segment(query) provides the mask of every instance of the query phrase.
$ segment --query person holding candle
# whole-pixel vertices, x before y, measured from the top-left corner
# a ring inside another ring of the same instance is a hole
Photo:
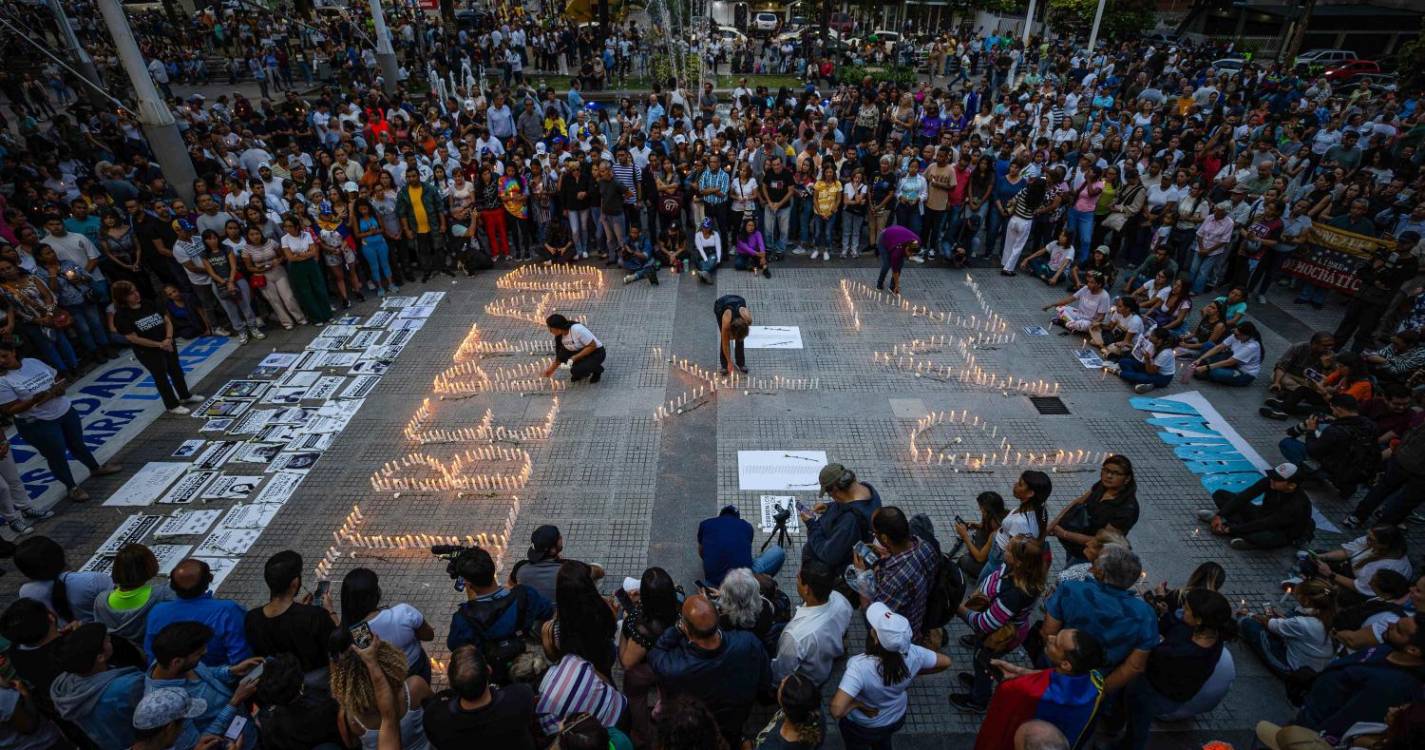
[[[719,343],[720,369],[730,377],[734,376],[733,365],[734,361],[737,370],[744,374],[748,372],[745,362],[744,342],[749,332],[752,316],[744,298],[738,295],[729,294],[719,297],[715,302],[714,309],[719,327]]]
[[[556,313],[546,317],[546,326],[554,338],[554,360],[543,372],[544,377],[552,378],[560,365],[569,362],[571,382],[578,382],[587,378],[591,384],[599,382],[604,370],[603,363],[607,354],[601,342],[583,324]]]

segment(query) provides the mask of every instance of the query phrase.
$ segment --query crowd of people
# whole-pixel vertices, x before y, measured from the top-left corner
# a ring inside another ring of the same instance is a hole
[[[498,747],[812,748],[836,727],[846,747],[887,748],[904,723],[913,678],[950,668],[945,638],[956,637],[973,655],[947,699],[955,710],[984,714],[979,747],[1082,747],[1093,736],[1122,747],[1145,748],[1152,720],[1194,717],[1219,705],[1236,675],[1228,643],[1240,639],[1282,682],[1299,711],[1284,728],[1260,727],[1266,745],[1411,747],[1421,736],[1425,649],[1420,580],[1400,530],[1425,498],[1421,238],[1425,233],[1424,113],[1418,93],[1339,85],[1270,61],[1217,71],[1218,47],[1122,40],[1088,53],[1063,40],[1020,41],[957,29],[928,39],[919,81],[843,80],[840,69],[890,50],[692,40],[684,52],[727,61],[735,75],[777,70],[804,77],[796,89],[740,77],[730,92],[675,77],[628,96],[600,91],[653,75],[667,38],[632,23],[607,33],[528,13],[487,14],[457,25],[393,14],[403,79],[387,94],[360,9],[311,21],[238,9],[178,20],[145,14],[134,25],[156,83],[256,80],[262,95],[170,98],[199,180],[170,186],[130,112],[91,108],[78,81],[55,64],[0,78],[9,116],[0,135],[0,407],[78,502],[88,498],[69,471],[65,451],[100,475],[120,470],[89,455],[64,389],[87,369],[131,348],[175,414],[192,402],[174,343],[205,334],[261,340],[272,327],[322,326],[339,309],[444,275],[528,262],[606,264],[632,283],[685,272],[708,284],[726,267],[768,278],[790,254],[831,266],[876,253],[895,293],[905,264],[958,268],[985,263],[1043,293],[1053,324],[1097,349],[1109,370],[1143,394],[1185,380],[1263,389],[1262,419],[1296,420],[1279,444],[1282,462],[1254,486],[1217,492],[1198,518],[1234,550],[1301,548],[1286,611],[1244,612],[1223,597],[1224,566],[1206,563],[1180,588],[1137,591],[1143,568],[1129,536],[1140,515],[1130,459],[1113,455],[1087,491],[1050,515],[1051,478],[1037,471],[977,500],[980,519],[951,529],[964,554],[944,550],[929,520],[895,506],[840,464],[821,472],[826,502],[803,512],[807,533],[793,596],[774,583],[786,551],[751,554],[753,529],[730,507],[699,528],[703,579],[679,582],[657,567],[602,597],[599,568],[563,558],[558,529],[536,530],[527,560],[501,581],[486,550],[464,551],[450,567],[469,598],[450,618],[441,693],[425,646],[436,632],[414,606],[384,601],[375,571],[351,570],[333,596],[305,592],[297,553],[274,554],[263,571],[272,600],[252,608],[212,596],[206,564],[186,559],[163,581],[151,550],[125,547],[108,575],[70,571],[62,547],[31,529],[54,513],[29,507],[9,451],[0,458],[0,514],[23,539],[11,552],[28,582],[0,620],[18,682],[0,689],[0,738],[21,747],[208,748],[243,737],[243,747],[452,747],[487,734]],[[1318,225],[1372,242],[1338,324],[1269,357],[1252,310],[1278,285],[1295,287],[1294,306],[1323,309],[1335,292],[1298,268]],[[1342,525],[1364,534],[1334,550],[1313,550],[1312,482],[1351,505]],[[597,383],[603,346],[582,324],[554,315],[548,327],[563,342],[549,373],[566,360]],[[719,299],[721,369],[744,368],[745,299]],[[119,70],[90,7],[73,3],[76,30],[107,74]],[[541,87],[527,71],[568,73],[568,89]],[[6,15],[42,28],[42,13],[6,6]],[[846,645],[851,624],[865,621],[865,644]]]

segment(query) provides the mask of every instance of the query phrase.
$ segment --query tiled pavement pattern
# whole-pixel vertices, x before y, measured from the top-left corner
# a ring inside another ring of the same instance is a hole
[[[711,289],[665,273],[661,287],[623,286],[611,271],[604,292],[560,311],[585,320],[609,348],[608,370],[600,386],[576,386],[561,394],[561,408],[550,440],[519,446],[531,452],[534,471],[522,497],[507,570],[538,523],[556,523],[564,531],[567,555],[604,564],[611,575],[604,588],[643,571],[651,545],[687,551],[658,559],[690,586],[697,571],[694,539],[677,537],[730,501],[754,519],[761,493],[738,491],[736,451],[752,449],[821,449],[878,487],[887,502],[931,517],[944,541],[954,514],[974,518],[974,495],[991,489],[1007,496],[1017,470],[969,474],[907,461],[908,432],[926,411],[969,409],[1023,450],[1119,450],[1134,459],[1144,517],[1130,536],[1146,559],[1147,581],[1179,584],[1198,563],[1215,558],[1228,567],[1228,598],[1258,606],[1274,600],[1291,554],[1236,553],[1199,528],[1190,511],[1208,503],[1201,489],[1128,402],[1131,392],[1120,382],[1078,365],[1069,338],[1024,336],[1021,326],[1048,322],[1039,307],[1058,295],[1031,278],[1003,278],[989,269],[973,272],[986,297],[1018,336],[1012,345],[974,352],[982,366],[1008,375],[1056,380],[1071,415],[1041,417],[1024,397],[933,381],[873,363],[870,355],[907,339],[957,331],[858,299],[862,330],[853,332],[837,284],[842,277],[873,284],[876,270],[865,263],[831,267],[794,260],[775,268],[773,280],[725,270]],[[503,268],[472,279],[413,286],[410,291],[445,290],[447,298],[220,591],[250,606],[266,600],[260,562],[277,549],[295,548],[315,565],[351,506],[360,503],[370,532],[460,534],[499,531],[510,506],[509,498],[462,498],[374,493],[369,476],[383,463],[413,450],[400,432],[475,321],[489,340],[543,336],[534,325],[484,314],[485,303],[509,294],[494,287]],[[754,376],[820,377],[821,391],[747,395],[725,392],[708,408],[655,424],[653,410],[691,381],[651,355],[652,346],[676,349],[691,336],[706,357],[712,299],[729,291],[747,296],[759,324],[800,326],[805,349],[748,351]],[[448,616],[463,596],[452,590],[442,563],[421,551],[345,550],[333,578],[360,564],[379,571],[389,601],[407,601],[422,610],[437,629],[433,654],[443,656]],[[1157,735],[1153,747],[1189,747],[1211,736],[1249,745],[1245,730],[1259,718],[1282,719],[1289,715],[1280,690],[1245,650],[1235,647],[1239,676],[1228,702],[1207,717]],[[897,745],[909,747],[968,747],[979,718],[958,713],[945,701],[955,671],[969,663],[954,629],[949,650],[957,666],[946,675],[919,680],[912,689],[911,712]],[[531,426],[547,412],[549,396],[489,395],[438,403],[435,427],[469,427],[490,407],[498,425]],[[1280,459],[1275,447],[1284,425],[1256,416],[1264,385],[1246,389],[1197,388],[1270,463]],[[72,550],[76,566],[132,509],[100,508],[97,501],[85,507],[67,505],[40,529]],[[129,471],[88,485],[96,499],[106,496],[146,461],[165,460],[179,442],[196,436],[199,420],[163,417],[120,454]],[[1263,323],[1269,363],[1290,342],[1339,318],[1339,307],[1319,313],[1289,305],[1289,291],[1277,289],[1265,309],[1247,314]],[[961,272],[913,266],[902,277],[905,297],[941,310],[981,315]],[[209,393],[227,379],[242,378],[269,350],[299,350],[314,332],[277,333],[236,353],[199,388]],[[704,449],[716,453],[716,479],[680,475],[697,462],[667,437],[696,415]],[[1094,473],[1057,474],[1051,513],[1089,487]],[[663,485],[688,489],[685,498],[657,498],[661,477],[687,481]],[[1318,507],[1338,521],[1345,503],[1318,495]],[[21,578],[13,572],[0,580],[0,592],[11,597]],[[791,590],[800,537],[781,580]],[[518,355],[486,361],[489,368],[533,360]],[[955,365],[958,356],[948,349],[924,358]],[[474,446],[428,446],[427,450],[444,456]],[[856,624],[850,640],[859,649],[865,627]],[[930,437],[951,437],[949,426],[932,430]],[[374,300],[358,307],[364,316],[376,308]],[[1412,529],[1412,543],[1425,543],[1425,536]]]

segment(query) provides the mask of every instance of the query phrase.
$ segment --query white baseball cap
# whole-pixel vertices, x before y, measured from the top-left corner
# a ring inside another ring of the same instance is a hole
[[[1267,471],[1268,477],[1275,480],[1288,481],[1292,481],[1299,470],[1295,463],[1284,462]]]
[[[913,635],[913,631],[907,619],[889,609],[884,603],[877,602],[870,605],[865,613],[869,626],[874,630],[880,645],[888,650],[903,654],[909,653]]]

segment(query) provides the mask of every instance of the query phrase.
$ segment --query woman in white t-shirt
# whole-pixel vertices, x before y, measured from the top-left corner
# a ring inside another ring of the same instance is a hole
[[[977,582],[977,590],[994,570],[998,569],[1004,559],[1004,551],[1015,536],[1027,536],[1043,541],[1048,527],[1048,519],[1045,507],[1052,491],[1052,482],[1046,473],[1035,470],[1030,470],[1022,473],[1011,490],[1013,497],[1019,501],[1019,505],[1005,516],[994,536],[985,565],[981,570]]]
[[[1395,525],[1382,525],[1369,529],[1365,535],[1343,545],[1340,549],[1318,555],[1313,566],[1309,561],[1302,564],[1312,566],[1308,572],[1324,577],[1338,588],[1342,606],[1348,606],[1376,595],[1370,582],[1377,571],[1386,569],[1396,571],[1407,580],[1414,580],[1414,569],[1409,559],[1405,534]]]
[[[319,261],[320,244],[309,229],[302,227],[296,214],[289,214],[282,222],[284,233],[279,240],[285,259],[289,283],[299,305],[309,321],[320,326],[331,318],[332,310],[327,293],[326,281]]]
[[[402,650],[406,658],[410,675],[422,676],[428,682],[431,678],[431,663],[421,643],[433,640],[435,631],[415,607],[405,603],[399,603],[389,607],[380,605],[381,593],[378,575],[368,568],[355,568],[346,574],[341,583],[340,600],[343,627],[349,628],[359,622],[365,622],[381,640]]]
[[[1320,671],[1335,657],[1335,650],[1330,634],[1331,623],[1337,611],[1334,588],[1321,579],[1311,579],[1297,586],[1292,593],[1298,605],[1295,614],[1285,615],[1270,607],[1263,614],[1245,615],[1238,621],[1241,638],[1271,672],[1282,678],[1304,667]]]
[[[1144,330],[1144,321],[1139,313],[1140,305],[1136,299],[1124,296],[1115,300],[1113,309],[1103,322],[1090,325],[1090,340],[1100,348],[1100,352],[1105,358],[1131,350],[1140,338]]]
[[[890,739],[903,725],[908,703],[907,689],[916,676],[941,672],[950,666],[950,657],[912,644],[912,627],[906,618],[892,611],[884,603],[876,602],[867,607],[866,616],[869,625],[865,653],[850,658],[830,704],[830,713],[837,721],[845,747],[889,747]]]
[[[1244,321],[1221,343],[1210,348],[1193,362],[1194,370],[1193,377],[1232,386],[1246,386],[1253,382],[1260,372],[1263,355],[1260,333],[1252,322]]]
[[[1175,346],[1177,342],[1176,336],[1166,329],[1158,327],[1139,337],[1129,356],[1121,357],[1116,363],[1117,373],[1120,378],[1134,385],[1135,392],[1143,394],[1170,384],[1176,371]]]
[[[89,500],[89,494],[79,486],[70,468],[68,455],[88,467],[91,476],[105,476],[122,470],[121,464],[111,463],[100,465],[85,443],[79,414],[65,394],[70,384],[51,367],[38,359],[21,357],[12,346],[3,343],[0,347],[0,411],[13,418],[18,434],[43,456],[52,475],[67,487],[69,501],[78,502]]]
[[[587,378],[590,384],[599,383],[604,370],[605,350],[601,343],[585,325],[557,313],[546,317],[546,327],[554,337],[554,360],[543,373],[545,377],[552,378],[560,365],[569,362],[570,382],[578,382]]]

